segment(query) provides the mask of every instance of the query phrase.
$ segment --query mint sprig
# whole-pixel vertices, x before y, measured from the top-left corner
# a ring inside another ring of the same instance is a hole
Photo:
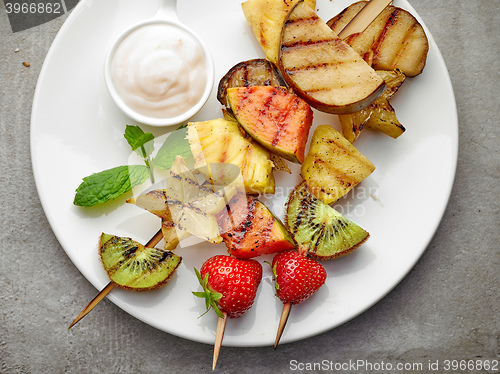
[[[151,181],[154,183],[154,178],[153,167],[150,157],[154,149],[154,135],[150,132],[144,133],[144,131],[138,126],[127,125],[125,131],[124,136],[127,141],[133,150],[141,157],[142,157],[149,171]]]
[[[83,179],[83,181],[77,189],[74,200],[74,204],[80,206],[89,207],[115,199],[135,187],[145,182],[149,175],[149,170],[147,166],[143,165],[132,165],[130,166],[120,166],[93,174]]]
[[[151,157],[155,149],[154,144],[154,135],[149,132],[145,133],[139,126],[126,125],[124,136],[130,146],[144,161],[146,165],[140,165],[120,166],[96,173],[84,178],[81,184],[76,190],[74,204],[83,207],[89,207],[107,202],[113,200],[137,186],[145,182],[149,177],[152,183],[154,183],[154,167],[167,170],[171,168],[177,156],[188,157],[192,154],[189,142],[186,138],[187,132],[187,126],[183,125],[169,135],[153,159]]]

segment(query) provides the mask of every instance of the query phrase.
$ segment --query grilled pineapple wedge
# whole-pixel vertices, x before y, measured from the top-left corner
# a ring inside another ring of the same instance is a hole
[[[241,4],[245,18],[250,25],[255,36],[265,54],[266,58],[275,64],[278,62],[278,53],[280,42],[282,28],[286,17],[289,11],[299,0],[248,0]],[[315,8],[316,0],[306,0],[306,3],[313,9]]]
[[[195,161],[195,167],[201,168],[208,166],[212,163],[229,163],[239,167],[245,189],[248,194],[275,193],[275,182],[273,172],[273,163],[269,152],[246,134],[240,127],[238,122],[221,118],[203,122],[192,122],[188,124],[188,138]]]
[[[385,83],[354,49],[340,39],[336,35],[317,15],[305,2],[298,2],[292,9],[286,19],[282,30],[278,66],[285,80],[295,93],[315,108],[321,111],[337,114],[351,113],[361,110],[370,104],[381,95],[385,88]]]
[[[365,126],[372,129],[382,132],[394,138],[397,138],[404,133],[405,129],[396,116],[395,110],[388,101],[394,95],[405,80],[405,76],[398,68],[393,71],[377,71],[377,74],[383,78],[386,83],[387,87],[381,97],[364,109],[358,112],[350,114],[339,115],[339,119],[342,127],[342,133],[344,137],[352,143],[355,141]]]
[[[394,6],[387,6],[365,31],[348,36],[345,41],[357,51],[375,70],[392,70],[398,68],[407,76],[412,77],[421,73],[425,65],[429,46],[425,31],[415,17],[405,10]],[[327,22],[333,31],[337,35],[366,4],[366,1],[360,1],[349,6],[336,16]]]
[[[307,182],[308,187],[314,196],[326,204],[331,204],[347,193],[355,186],[371,174],[376,169],[370,160],[358,151],[353,145],[331,126],[327,125],[320,125],[314,131],[309,152],[306,156],[302,166],[301,172],[303,177]]]

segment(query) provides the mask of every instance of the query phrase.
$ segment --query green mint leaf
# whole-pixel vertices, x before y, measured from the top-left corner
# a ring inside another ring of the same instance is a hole
[[[187,125],[182,125],[176,130],[171,133],[167,138],[161,147],[158,151],[156,156],[153,161],[154,165],[160,169],[169,170],[172,166],[177,156],[181,156],[185,158],[192,156],[192,154],[189,142],[186,138],[187,134]]]
[[[109,201],[116,198],[129,191],[133,188],[145,182],[149,175],[149,170],[147,166],[143,165],[134,165],[130,166],[121,166],[95,173],[87,177],[83,178],[83,181],[77,189],[74,200],[74,204],[78,206],[89,207]]]
[[[154,136],[151,132],[146,133],[138,126],[127,125],[125,131],[124,136],[127,141],[131,147],[139,156],[145,159],[151,155],[154,150],[154,145],[152,140],[154,140]]]

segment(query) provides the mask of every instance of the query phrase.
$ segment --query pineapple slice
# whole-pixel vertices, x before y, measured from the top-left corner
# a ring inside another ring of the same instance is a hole
[[[388,101],[398,90],[403,83],[406,77],[398,68],[393,71],[377,71],[378,75],[383,78],[387,86],[387,88],[382,95],[374,102],[366,108],[360,111],[351,114],[339,115],[339,119],[342,127],[342,133],[344,137],[352,143],[356,140],[364,126],[380,131],[394,138],[399,137],[405,130],[404,126],[400,123],[396,116],[395,111]]]
[[[266,58],[275,64],[278,62],[278,52],[283,24],[286,17],[289,11],[299,0],[248,0],[241,4],[246,20],[250,25],[257,40],[260,44],[265,54]],[[313,10],[316,5],[316,0],[304,0]]]
[[[270,153],[251,138],[247,136],[236,121],[228,120],[222,118],[203,122],[192,122],[188,124],[188,133],[187,138],[190,143],[195,162],[195,167],[202,168],[213,163],[223,163],[234,164],[239,168],[245,189],[248,194],[275,193],[275,182],[273,172],[273,163],[270,159]],[[226,184],[230,181],[220,181],[219,183]],[[208,176],[213,179],[212,175]]]
[[[346,139],[332,127],[328,125],[320,125],[314,132],[311,142],[310,150],[303,163],[301,173],[313,195],[326,204],[331,204],[347,193],[375,170],[375,166]]]

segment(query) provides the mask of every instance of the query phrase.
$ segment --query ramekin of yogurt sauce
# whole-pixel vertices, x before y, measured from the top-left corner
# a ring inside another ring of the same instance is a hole
[[[207,100],[213,87],[214,75],[211,57],[205,45],[192,31],[175,22],[154,20],[135,26],[119,38],[110,51],[106,59],[105,78],[108,89],[115,102],[127,115],[141,123],[157,126],[163,126],[181,123],[196,114]]]

